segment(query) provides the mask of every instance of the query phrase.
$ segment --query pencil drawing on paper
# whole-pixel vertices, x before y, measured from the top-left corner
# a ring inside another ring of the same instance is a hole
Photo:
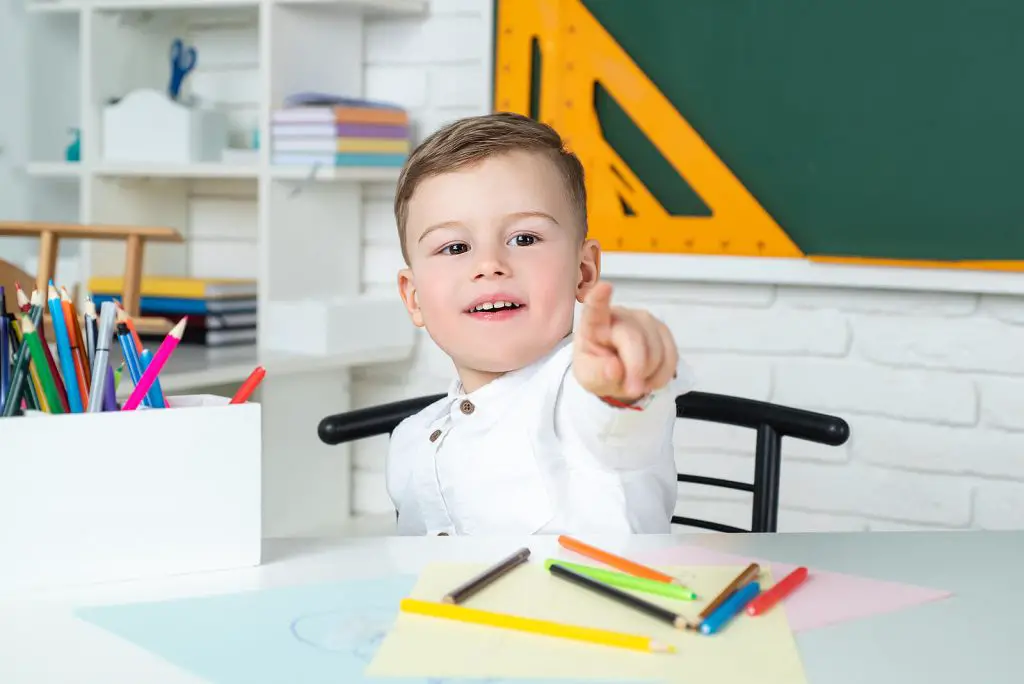
[[[346,654],[368,665],[396,619],[393,610],[378,609],[355,614],[348,611],[338,610],[304,615],[294,619],[290,625],[291,635],[301,643],[319,650]],[[501,684],[506,681],[503,677],[469,680],[459,679],[460,684]],[[455,680],[448,678],[428,678],[423,679],[424,684],[453,684]]]

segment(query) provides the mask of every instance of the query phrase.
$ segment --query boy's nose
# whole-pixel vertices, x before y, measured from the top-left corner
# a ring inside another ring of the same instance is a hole
[[[510,270],[507,263],[497,253],[480,254],[480,258],[476,266],[476,270],[475,279],[483,279],[506,276],[510,274]]]

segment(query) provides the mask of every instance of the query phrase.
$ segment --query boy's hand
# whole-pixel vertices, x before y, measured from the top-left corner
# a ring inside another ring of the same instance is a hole
[[[574,336],[573,368],[577,381],[588,391],[600,397],[608,397],[624,403],[632,403],[667,384],[674,376],[677,368],[678,354],[673,337],[666,326],[646,311],[610,306],[612,289],[609,283],[598,282],[585,299],[581,322]]]

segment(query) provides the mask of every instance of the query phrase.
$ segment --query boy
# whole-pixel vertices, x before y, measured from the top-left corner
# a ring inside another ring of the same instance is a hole
[[[398,275],[399,291],[411,317],[453,361],[457,373],[447,397],[402,422],[392,435],[386,469],[388,492],[397,509],[399,534],[505,534],[668,533],[677,490],[672,440],[676,396],[689,388],[677,370],[677,347],[667,327],[645,312],[610,306],[611,286],[599,281],[600,251],[597,242],[586,239],[586,200],[582,166],[553,129],[521,115],[500,113],[460,120],[434,133],[412,153],[398,181],[394,211],[407,266]],[[579,329],[572,335],[575,303],[583,303]]]

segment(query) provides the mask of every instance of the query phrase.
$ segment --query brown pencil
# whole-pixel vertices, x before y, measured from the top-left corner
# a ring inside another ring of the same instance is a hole
[[[472,578],[445,595],[442,599],[443,603],[459,604],[513,569],[526,562],[531,554],[529,548],[523,547],[508,557],[476,576]]]
[[[760,570],[758,563],[751,563],[713,600],[699,613],[699,617],[702,619],[708,616],[715,610],[736,591],[758,577]]]

